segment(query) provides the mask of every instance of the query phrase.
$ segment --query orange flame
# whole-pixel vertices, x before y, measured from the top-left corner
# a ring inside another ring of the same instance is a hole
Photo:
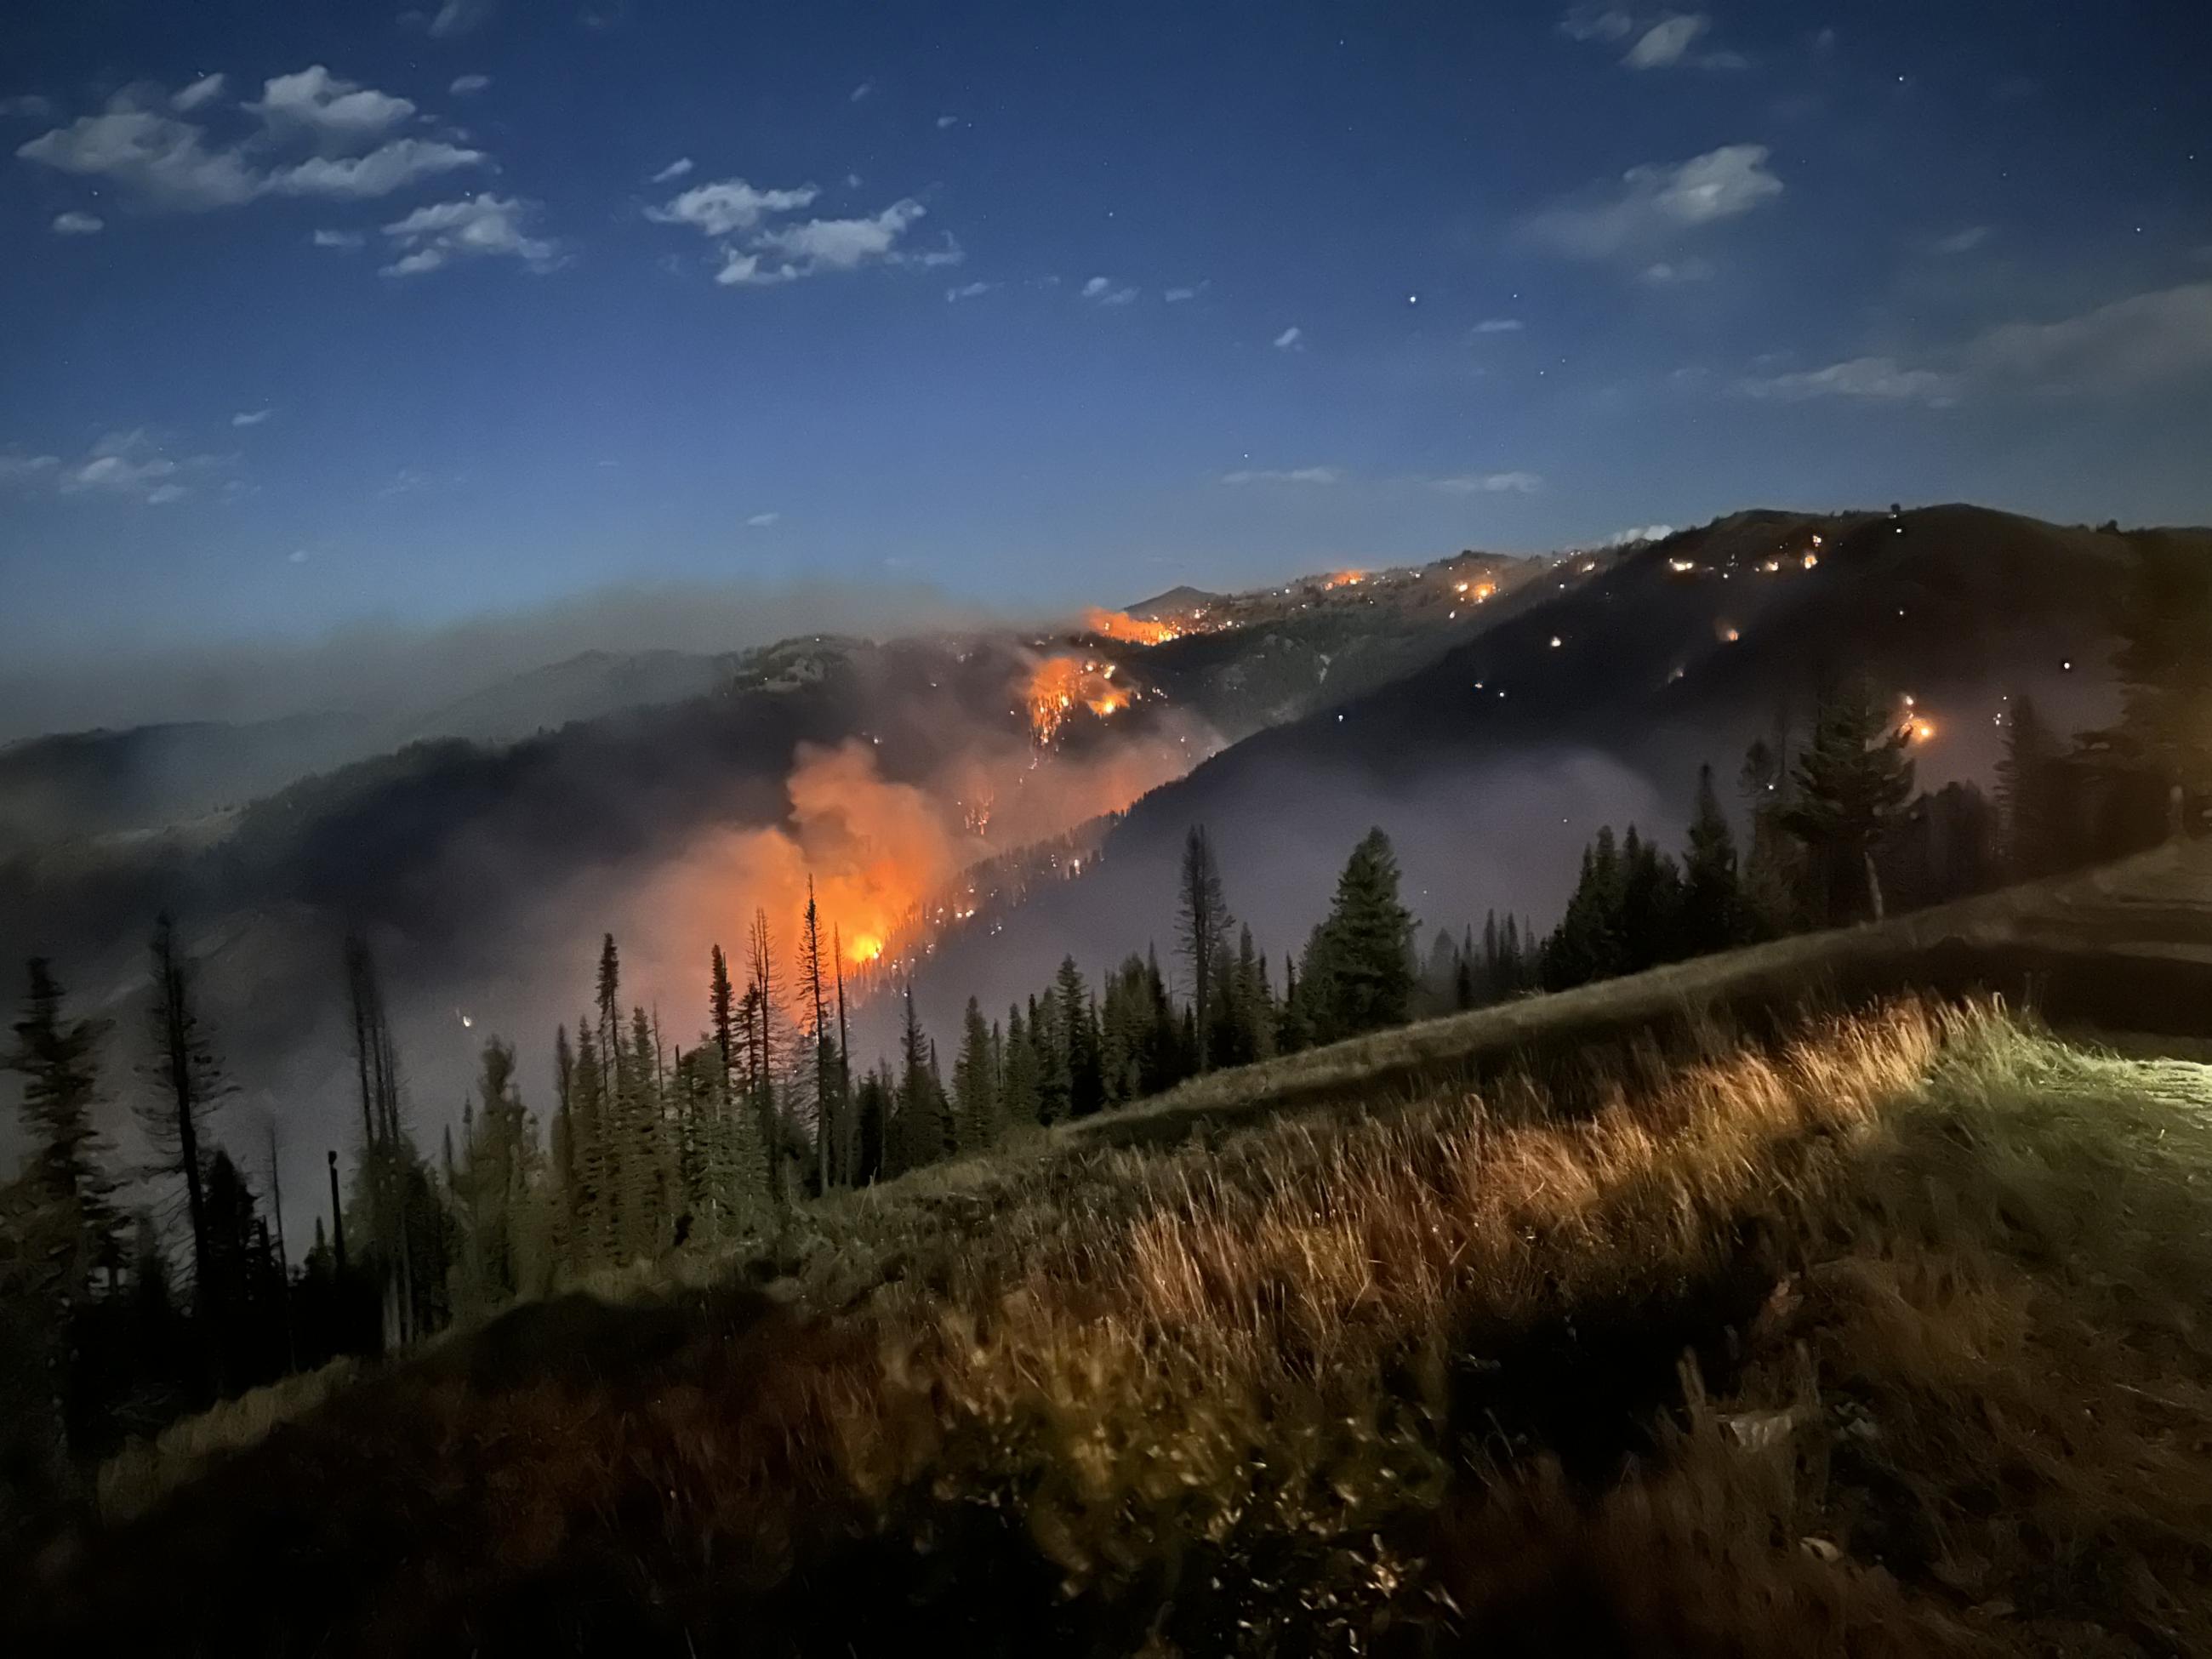
[[[1345,586],[1359,585],[1365,580],[1366,572],[1355,569],[1349,569],[1333,573],[1325,578],[1323,585],[1325,589],[1331,590]]]
[[[1060,654],[1041,661],[1030,679],[1026,693],[1032,734],[1039,744],[1049,744],[1079,708],[1085,708],[1102,719],[1110,717],[1138,698],[1138,691],[1113,684],[1114,665]]]
[[[1125,611],[1113,611],[1093,606],[1085,612],[1085,625],[1087,631],[1101,637],[1127,643],[1157,645],[1182,636],[1185,629],[1167,620],[1135,618]]]

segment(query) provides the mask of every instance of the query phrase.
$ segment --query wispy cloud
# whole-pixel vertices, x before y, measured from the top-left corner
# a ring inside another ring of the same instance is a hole
[[[1932,245],[1936,252],[1948,256],[1962,255],[1982,246],[1992,234],[1991,228],[1985,225],[1976,225],[1965,228],[1936,240]]]
[[[1085,282],[1080,292],[1082,297],[1097,304],[1107,307],[1121,307],[1133,303],[1139,296],[1139,291],[1134,286],[1117,286],[1106,276],[1095,276]]]
[[[876,90],[876,83],[872,80],[864,80],[854,88],[848,94],[848,103],[858,104],[865,101],[873,95]]]
[[[1561,33],[1576,40],[1615,43],[1634,34],[1637,24],[1630,13],[1620,7],[1604,4],[1578,4],[1570,9],[1559,26]]]
[[[424,28],[434,39],[453,39],[472,33],[489,21],[495,8],[495,0],[443,0],[434,12],[416,11],[402,14],[402,21]]]
[[[218,72],[207,75],[188,84],[175,93],[170,100],[171,107],[180,112],[190,112],[222,98],[226,88],[226,76]]]
[[[380,270],[387,276],[403,277],[429,274],[459,260],[503,258],[518,260],[526,270],[540,275],[561,264],[561,248],[555,240],[530,235],[525,228],[537,204],[488,192],[419,209],[382,228],[396,258]]]
[[[1492,336],[1522,331],[1525,324],[1519,319],[1501,317],[1483,319],[1475,325],[1471,331],[1476,336]]]
[[[650,183],[663,184],[679,179],[690,174],[694,169],[695,163],[690,156],[678,157],[651,177]]]
[[[1203,289],[1205,283],[1185,285],[1169,288],[1164,291],[1162,297],[1164,302],[1171,304],[1185,303],[1195,300]]]
[[[56,234],[70,237],[82,237],[97,234],[105,228],[105,221],[94,215],[77,210],[69,210],[58,215],[52,222],[52,229]]]
[[[312,233],[310,240],[312,246],[320,248],[343,251],[357,251],[366,246],[367,237],[363,233],[348,229],[319,228]]]
[[[98,179],[150,208],[167,211],[203,211],[240,206],[267,196],[354,199],[386,195],[427,178],[489,163],[482,151],[446,139],[388,136],[419,112],[412,101],[337,78],[319,64],[265,82],[262,97],[243,106],[260,124],[258,131],[234,142],[214,143],[206,127],[171,112],[177,106],[196,111],[214,102],[210,76],[172,98],[161,98],[157,88],[134,88],[118,94],[98,114],[83,116],[19,145],[17,156],[73,176]],[[288,164],[272,160],[270,152],[289,147],[313,149],[307,158]]]
[[[79,460],[66,463],[58,456],[12,450],[0,453],[0,486],[71,497],[112,497],[150,506],[163,506],[186,498],[198,479],[222,465],[220,458],[207,454],[176,453],[143,428],[107,433]]]
[[[449,84],[449,93],[455,96],[471,96],[486,89],[491,85],[491,77],[483,73],[466,73],[457,76]]]
[[[248,428],[258,426],[270,419],[275,412],[273,407],[265,407],[256,410],[238,412],[232,416],[230,424],[234,428]]]
[[[936,128],[940,131],[949,130],[959,125],[961,117],[946,112],[936,118],[935,124]]]
[[[1941,407],[1956,402],[1960,386],[1956,375],[1924,368],[1908,368],[1890,356],[1866,356],[1834,363],[1820,369],[1747,379],[1740,383],[1741,391],[1753,398],[1792,402],[1832,397],[1887,403],[1921,403]]]
[[[717,241],[715,281],[725,287],[766,287],[877,263],[937,269],[960,263],[962,251],[949,237],[941,247],[915,250],[904,246],[908,233],[927,215],[925,207],[912,198],[902,198],[872,215],[793,221],[788,216],[813,204],[821,191],[811,184],[762,190],[738,178],[693,186],[661,205],[647,208],[647,216],[657,222],[687,226]]]
[[[1485,473],[1438,477],[1427,481],[1431,488],[1451,495],[1504,494],[1530,494],[1541,490],[1543,481],[1540,475],[1526,471],[1509,471]]]
[[[999,283],[979,280],[946,289],[945,297],[948,303],[956,302],[978,297],[996,289]]]
[[[1294,325],[1286,327],[1272,340],[1274,349],[1288,351],[1303,349],[1304,336],[1301,327]]]
[[[1696,231],[1770,205],[1784,193],[1784,182],[1768,167],[1770,151],[1762,144],[1729,145],[1675,164],[1645,164],[1627,170],[1617,184],[1597,187],[1551,204],[1522,222],[1522,235],[1533,245],[1565,257],[1595,260],[1652,252]]]
[[[295,125],[337,141],[373,140],[408,120],[417,112],[411,100],[374,90],[333,76],[324,64],[313,64],[302,70],[266,80],[261,98],[243,106],[273,127]]]
[[[2054,397],[2121,397],[2162,386],[2212,378],[2212,283],[2184,285],[2130,295],[2075,315],[2050,321],[2012,321],[1992,326],[1956,345],[1907,362],[1894,356],[1864,356],[1817,369],[1742,380],[1737,388],[1747,396],[1790,401],[1837,398],[1893,404],[1918,404],[1941,408],[1966,399],[2016,394]]]
[[[1561,33],[1577,41],[1605,46],[1629,43],[1620,63],[1636,71],[1686,67],[1723,70],[1744,68],[1748,62],[1741,53],[1699,46],[1713,30],[1713,19],[1707,14],[1668,13],[1640,18],[1625,7],[1609,4],[1582,4],[1571,9],[1559,24]]]
[[[646,208],[646,216],[659,222],[689,225],[712,237],[727,236],[733,232],[753,229],[767,217],[805,209],[819,196],[819,188],[811,183],[790,188],[760,190],[739,178],[690,187],[661,206]],[[690,170],[687,159],[677,178]]]
[[[1333,486],[1341,481],[1342,474],[1339,468],[1323,465],[1312,465],[1291,469],[1240,469],[1223,473],[1218,481],[1224,485],[1237,486],[1273,483]]]
[[[766,511],[751,514],[744,521],[747,526],[752,528],[767,528],[777,523],[782,516],[779,511]]]

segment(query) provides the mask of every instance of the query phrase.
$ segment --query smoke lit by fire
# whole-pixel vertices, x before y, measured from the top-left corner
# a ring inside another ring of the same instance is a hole
[[[1366,580],[1366,572],[1356,569],[1348,569],[1333,573],[1325,578],[1323,585],[1326,589],[1334,590],[1340,587],[1360,585]]]

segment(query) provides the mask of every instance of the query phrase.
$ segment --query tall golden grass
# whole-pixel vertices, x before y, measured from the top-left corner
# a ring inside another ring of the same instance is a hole
[[[1537,1078],[1374,1103],[1368,1115],[1280,1121],[1211,1146],[1024,1156],[826,1206],[807,1279],[854,1310],[813,1319],[725,1297],[682,1304],[689,1338],[639,1376],[482,1387],[449,1366],[347,1390],[93,1547],[55,1596],[55,1630],[76,1641],[131,1637],[125,1606],[253,1607],[255,1651],[366,1651],[551,1645],[862,1652],[957,1638],[983,1651],[1366,1652],[1395,1632],[1470,1650],[1789,1654],[2212,1651],[2212,1358],[2202,1306],[2212,1273],[2212,1073],[2087,1056],[2019,1025],[1993,1006],[1904,1001],[1754,1044],[1709,1034],[1689,1060],[1626,1052],[1577,1068],[1571,1111]],[[247,1589],[281,1569],[292,1589],[257,1607]],[[107,1573],[140,1600],[100,1596]]]

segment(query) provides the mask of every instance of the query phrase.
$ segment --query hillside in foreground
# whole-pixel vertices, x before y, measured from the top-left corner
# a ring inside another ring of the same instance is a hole
[[[772,1296],[726,1268],[705,1288],[527,1306],[331,1399],[46,1565],[33,1642],[77,1650],[875,1653],[939,1645],[974,1652],[2186,1653],[2212,1648],[2212,1356],[2197,1310],[2212,1260],[2212,1073],[2062,1042],[1967,988],[2101,957],[2169,1031],[2207,1003],[2204,860],[2166,851],[2100,874],[1401,1031],[1203,1082],[1145,1114],[1141,1132],[1061,1131],[806,1212],[759,1271],[785,1275]]]

